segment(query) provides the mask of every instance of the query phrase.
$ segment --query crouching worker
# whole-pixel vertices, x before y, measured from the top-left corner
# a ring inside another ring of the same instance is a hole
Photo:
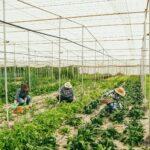
[[[110,114],[113,110],[119,109],[123,109],[121,108],[123,107],[119,100],[126,95],[126,93],[123,87],[119,87],[119,88],[114,89],[116,90],[112,90],[108,92],[104,95],[104,97],[107,96],[111,99],[104,100],[107,105],[107,110]]]
[[[29,95],[29,88],[27,84],[23,84],[22,83],[21,88],[18,89],[16,93],[15,100],[19,107],[20,106],[25,105],[29,105],[29,104],[31,101],[31,99]]]
[[[70,82],[66,82],[64,85],[64,86],[61,87],[57,96],[57,98],[60,102],[64,101],[69,102],[73,102],[71,101],[75,100],[74,94],[72,86]]]

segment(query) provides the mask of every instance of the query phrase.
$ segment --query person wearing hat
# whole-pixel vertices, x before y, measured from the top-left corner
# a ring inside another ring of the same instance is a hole
[[[107,109],[110,113],[114,110],[119,109],[117,108],[122,108],[122,106],[120,102],[119,103],[120,98],[125,96],[126,94],[126,93],[123,87],[118,87],[120,88],[117,88],[106,93],[105,96],[110,96],[108,97],[112,98],[112,100],[108,100],[106,103],[107,105]]]
[[[57,99],[61,101],[64,101],[71,102],[75,99],[73,90],[72,86],[70,82],[67,82],[60,88],[59,93],[57,96]]]

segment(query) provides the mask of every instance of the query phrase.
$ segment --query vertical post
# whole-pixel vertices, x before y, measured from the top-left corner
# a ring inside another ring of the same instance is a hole
[[[61,33],[61,16],[59,19],[59,92],[60,92],[61,84],[61,37],[60,39]],[[59,103],[60,101],[60,93],[59,94]]]
[[[97,41],[95,39],[95,70],[94,71],[95,77],[94,88],[96,85],[96,68],[97,70],[96,66],[97,68],[96,63],[96,53],[97,45]]]
[[[111,63],[110,66],[110,72],[113,76],[114,72],[113,74],[113,68],[112,70],[113,66],[113,58],[110,63]]]
[[[126,75],[128,75],[128,66],[127,57],[126,60]]]
[[[29,31],[27,32],[28,36],[28,80],[30,91],[31,89],[31,80],[30,67],[30,39],[29,38],[30,34],[29,36]]]
[[[84,87],[83,78],[83,71],[84,59],[83,61],[84,57],[84,53],[83,50],[84,50],[83,46],[84,42],[84,26],[82,26],[82,98],[84,93],[84,89],[83,85]]]
[[[149,8],[148,10],[148,14],[149,14],[149,31],[148,32],[149,32],[149,75],[150,75],[150,0],[149,0],[148,5],[149,5],[148,9]],[[150,99],[149,99],[149,96],[150,96],[150,90],[148,91],[148,93],[146,93],[148,97],[148,114],[150,116]],[[150,135],[150,117],[149,117],[149,135]],[[148,81],[146,82],[148,84],[147,82],[150,82],[150,76],[148,76],[148,78],[147,78]],[[148,143],[150,145],[150,139]],[[146,85],[146,87],[147,87],[146,90],[147,90],[148,86]],[[149,89],[150,89],[150,88]]]
[[[6,48],[6,27],[4,22],[3,24],[3,36],[4,42],[3,40],[4,44],[4,67],[5,81],[5,100],[7,106],[8,104],[8,90],[7,75],[7,58],[6,51],[7,53]],[[3,21],[5,21],[5,0],[3,0]],[[9,111],[7,107],[6,110],[6,117],[8,125],[9,128]]]
[[[35,71],[36,79],[38,77],[37,66],[37,51],[35,51]]]
[[[72,79],[74,79],[74,65],[72,65]]]
[[[142,91],[144,95],[144,103],[146,103],[146,94],[145,96],[146,92],[145,88],[146,90],[145,85],[145,56],[146,42],[146,17],[147,9],[145,13],[144,27],[144,31],[143,40],[141,52],[141,83]]]
[[[69,68],[68,59],[69,55],[68,52],[68,48],[67,50],[67,79],[69,79],[69,75],[68,77],[69,73],[68,75]]]
[[[79,68],[80,64],[79,61],[80,63],[80,56],[76,57],[78,58],[78,64],[77,68],[78,74],[78,81],[80,78],[80,74],[79,70],[80,66]]]
[[[52,82],[53,80],[53,76],[54,78],[53,73],[53,40],[51,44],[52,44],[52,68],[51,68],[52,70],[51,74],[52,72]]]
[[[107,62],[108,60],[107,65],[107,74],[109,78],[109,56],[108,58]]]
[[[148,10],[149,18],[149,75],[150,73],[150,0],[148,6],[149,4],[149,12]]]
[[[16,83],[16,48],[14,43],[14,79]]]
[[[102,65],[103,63],[102,70],[103,70],[102,73],[103,75],[102,76],[104,80],[105,68],[106,68],[105,61],[104,48],[103,50],[103,61]],[[100,76],[100,78],[101,78],[101,77]]]

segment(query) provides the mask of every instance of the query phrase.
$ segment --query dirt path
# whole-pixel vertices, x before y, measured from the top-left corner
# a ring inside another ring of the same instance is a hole
[[[76,136],[78,132],[78,128],[79,128],[83,125],[77,126],[79,127],[74,127],[67,125],[62,125],[61,128],[58,129],[55,133],[56,138],[56,142],[58,146],[57,149],[60,150],[66,150],[66,149],[68,138]],[[99,106],[97,107],[99,108],[95,109],[93,113],[88,115],[86,114],[76,114],[75,117],[77,117],[81,118],[81,119],[84,125],[85,124],[89,123],[91,122],[91,118],[96,117],[94,116],[98,115],[99,112],[103,109],[105,105],[104,104]],[[65,127],[69,129],[69,134],[65,134],[65,135],[61,133],[60,134],[60,129],[63,128]]]
[[[47,110],[48,108],[49,110],[49,106],[46,101],[48,99],[54,99],[55,97],[56,92],[52,92],[54,93],[44,95],[36,96],[32,98],[32,107],[30,111],[25,113],[26,114],[14,114],[11,109],[9,112],[10,112],[9,119],[10,119],[9,123],[10,128],[11,127],[13,126],[15,122],[19,122],[24,120],[26,119],[30,121],[32,120],[34,116],[39,114]],[[6,116],[5,109],[1,109],[0,112],[0,128],[4,127],[7,123],[6,120]]]
[[[78,133],[78,129],[83,125],[77,126],[79,127],[74,127],[67,125],[62,125],[56,132],[55,134],[56,138],[56,142],[58,146],[57,149],[59,150],[63,150],[67,149],[67,144],[68,138],[76,136]],[[148,110],[145,114],[144,120],[143,118],[141,121],[142,122],[144,129],[144,139],[145,143],[144,147],[142,144],[140,147],[136,147],[133,149],[137,150],[141,150],[141,148],[150,147],[149,143],[148,143],[150,139],[149,132],[149,127]],[[76,117],[80,117],[83,122],[83,124],[86,124],[91,122],[91,118],[95,117],[101,110],[102,109],[103,109],[105,105],[100,105],[93,113],[89,115],[83,114],[76,114]],[[107,119],[105,119],[105,123],[102,126],[103,129],[106,129],[110,127],[114,127],[118,132],[122,133],[125,128],[125,126],[123,123],[122,125],[114,124]],[[117,146],[117,148],[121,150],[122,149],[127,150],[128,148],[128,146],[124,144],[117,140],[114,140],[114,142]],[[60,132],[61,128],[64,128],[64,127],[69,129],[69,133],[67,134],[63,134]]]

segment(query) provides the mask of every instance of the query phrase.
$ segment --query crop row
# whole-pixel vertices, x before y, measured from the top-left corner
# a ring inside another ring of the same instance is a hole
[[[142,124],[140,123],[140,119],[145,116],[144,115],[144,110],[142,106],[143,100],[143,96],[141,90],[140,82],[138,78],[136,77],[131,77],[131,79],[128,79],[125,84],[125,88],[127,93],[127,96],[121,100],[124,109],[114,111],[111,115],[107,111],[107,106],[99,112],[99,113],[96,117],[92,118],[90,123],[86,124],[81,128],[78,130],[78,134],[74,137],[69,139],[68,142],[68,149],[73,150],[91,150],[89,149],[98,150],[114,150],[118,149],[117,144],[116,146],[115,141],[119,141],[120,142],[131,149],[135,146],[139,146],[142,144],[144,135],[144,130]],[[89,114],[90,113],[92,112],[95,107],[95,109],[97,108],[95,104],[96,103],[91,103],[91,104],[85,107],[85,113]],[[124,127],[121,131],[120,133],[116,127],[115,129],[115,125],[121,125]],[[113,123],[111,127],[103,128],[106,126],[105,123],[107,119],[109,123]]]
[[[11,149],[28,150],[35,149],[55,149],[56,147],[56,140],[53,134],[61,125],[64,121],[64,120],[68,120],[77,113],[82,112],[85,105],[87,105],[92,99],[96,99],[98,95],[99,95],[103,92],[108,88],[112,88],[112,86],[114,86],[115,81],[119,83],[119,82],[124,81],[124,79],[120,79],[119,77],[117,78],[113,78],[105,81],[101,81],[97,83],[97,87],[93,88],[93,83],[92,85],[90,81],[85,83],[85,87],[89,87],[85,89],[85,93],[82,99],[79,96],[76,101],[70,104],[64,103],[59,104],[58,106],[51,109],[41,114],[34,118],[32,122],[21,123],[21,122],[17,124],[12,128],[14,129],[4,129],[0,130],[0,149]],[[75,91],[78,92],[81,90],[79,85],[78,87],[80,88]],[[78,84],[80,83],[75,83]]]

